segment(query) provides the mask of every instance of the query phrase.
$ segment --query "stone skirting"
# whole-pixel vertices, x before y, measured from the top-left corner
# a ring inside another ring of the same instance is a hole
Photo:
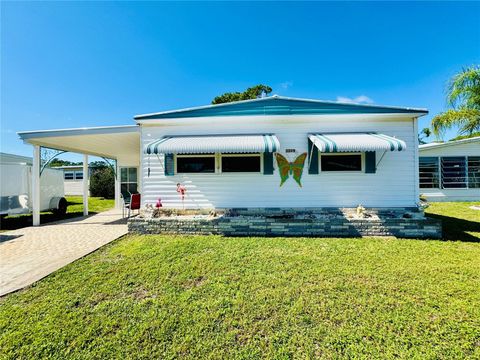
[[[214,234],[228,236],[299,236],[322,237],[394,236],[405,238],[442,238],[441,221],[425,217],[415,209],[369,209],[369,218],[349,218],[339,209],[324,209],[320,210],[295,209],[265,209],[252,211],[248,209],[229,209],[224,211],[222,215],[213,217],[207,215],[187,216],[170,216],[151,218],[133,217],[128,222],[128,228],[130,232],[144,234],[196,234],[203,235]]]

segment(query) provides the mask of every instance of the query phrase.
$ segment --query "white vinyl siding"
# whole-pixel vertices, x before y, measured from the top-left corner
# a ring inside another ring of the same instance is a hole
[[[154,203],[160,196],[165,207],[182,207],[181,199],[176,191],[176,183],[183,183],[187,188],[188,196],[185,200],[185,206],[190,208],[267,207],[319,207],[356,206],[360,204],[370,207],[394,207],[415,206],[418,200],[415,195],[417,185],[415,181],[415,146],[416,136],[412,119],[400,118],[382,118],[370,119],[360,115],[336,118],[318,116],[288,117],[267,117],[228,119],[194,119],[190,121],[184,120],[175,125],[165,122],[160,126],[142,126],[142,146],[146,145],[156,138],[172,135],[204,135],[214,131],[215,134],[248,134],[269,133],[277,135],[281,147],[279,152],[291,161],[307,150],[309,133],[334,132],[378,132],[404,140],[408,146],[405,151],[388,151],[379,164],[375,174],[360,172],[347,173],[337,172],[309,175],[307,157],[302,177],[302,188],[290,177],[281,188],[277,166],[274,160],[274,175],[266,175],[255,173],[184,174],[165,176],[163,155],[151,155],[143,154],[141,173],[142,181],[142,202],[147,203]],[[287,149],[296,149],[296,153],[285,153]],[[383,152],[377,152],[378,163]]]
[[[64,177],[64,189],[65,195],[74,196],[81,196],[83,193],[83,170],[69,169],[63,169]]]

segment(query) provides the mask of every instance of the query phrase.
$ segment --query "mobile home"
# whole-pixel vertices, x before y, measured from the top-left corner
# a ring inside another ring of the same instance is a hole
[[[117,159],[116,198],[119,207],[122,192],[141,192],[142,206],[155,203],[160,198],[165,208],[334,208],[362,206],[376,208],[409,208],[417,206],[419,196],[417,119],[427,113],[426,109],[355,104],[274,96],[266,98],[153,113],[135,116],[135,125],[129,126],[33,131],[18,133],[24,141],[38,147],[43,146],[86,154]],[[187,190],[182,196],[177,192],[177,183]]]

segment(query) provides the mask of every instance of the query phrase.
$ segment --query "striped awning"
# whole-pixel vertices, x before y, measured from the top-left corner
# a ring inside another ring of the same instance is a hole
[[[320,152],[328,153],[343,152],[354,152],[377,151],[401,151],[406,149],[406,143],[402,140],[382,134],[372,133],[321,133],[317,134],[311,134],[308,136],[314,145],[318,148]]]
[[[147,154],[191,154],[214,153],[251,153],[276,152],[281,147],[278,139],[275,135],[265,134],[261,135],[216,135],[194,136],[178,136],[166,137],[154,141],[145,146],[144,151]]]

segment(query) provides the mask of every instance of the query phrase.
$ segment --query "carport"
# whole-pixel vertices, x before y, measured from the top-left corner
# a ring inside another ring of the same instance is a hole
[[[120,126],[98,127],[71,129],[65,129],[19,132],[18,134],[23,141],[33,146],[32,192],[33,225],[37,227],[40,223],[40,193],[41,147],[63,151],[83,154],[83,173],[88,175],[88,155],[96,156],[115,160],[115,207],[119,208],[121,203],[120,180],[118,174],[120,164],[129,165],[133,164],[138,165],[140,152],[140,128],[136,125]],[[88,215],[88,176],[83,176],[83,193],[84,215]]]

